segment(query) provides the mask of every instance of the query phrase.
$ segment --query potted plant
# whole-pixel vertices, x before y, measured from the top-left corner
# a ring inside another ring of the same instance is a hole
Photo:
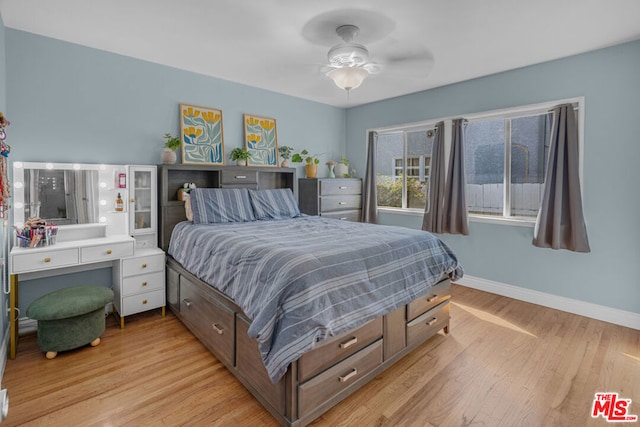
[[[169,133],[164,134],[165,141],[163,150],[161,158],[163,164],[172,164],[176,163],[177,157],[176,150],[181,147],[181,142],[180,138]]]
[[[337,163],[335,167],[335,174],[337,178],[349,177],[349,161],[346,157],[342,156],[340,162]]]
[[[320,161],[317,155],[310,155],[308,151],[305,149],[298,153],[294,153],[291,159],[293,163],[305,163],[305,172],[307,178],[316,178],[317,174],[317,166]]]
[[[280,166],[284,168],[289,167],[289,163],[288,159],[292,156],[291,155],[293,148],[288,146],[280,146],[278,149],[280,155],[283,159],[283,160]]]
[[[246,166],[247,164],[247,160],[251,157],[251,153],[245,148],[236,147],[230,152],[230,156],[231,160],[236,161],[236,164],[240,166]]]

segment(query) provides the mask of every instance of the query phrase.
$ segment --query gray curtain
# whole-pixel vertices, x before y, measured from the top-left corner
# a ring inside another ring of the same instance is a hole
[[[466,187],[464,171],[464,129],[466,121],[462,119],[455,119],[453,123],[452,143],[448,171],[445,178],[444,131],[443,121],[436,124],[436,134],[432,148],[431,167],[430,171],[428,204],[423,219],[422,229],[433,233],[469,234],[466,201]]]
[[[443,205],[445,186],[445,166],[444,143],[444,122],[438,122],[435,127],[436,131],[432,147],[427,204],[425,208],[425,213],[423,217],[422,229],[434,233],[443,233]]]
[[[368,135],[367,153],[366,168],[364,180],[361,220],[362,222],[373,223],[377,223],[377,201],[376,178],[375,161],[377,133],[372,131]]]
[[[578,130],[573,105],[565,104],[556,107],[552,110],[554,114],[548,163],[545,178],[543,197],[534,232],[533,245],[539,247],[557,249],[565,249],[577,252],[590,252],[585,222],[583,214],[579,176]]]
[[[466,125],[466,120],[462,119],[453,120],[453,130],[449,165],[444,200],[444,229],[446,233],[469,235],[467,208],[466,203],[466,184],[464,166],[464,133]]]

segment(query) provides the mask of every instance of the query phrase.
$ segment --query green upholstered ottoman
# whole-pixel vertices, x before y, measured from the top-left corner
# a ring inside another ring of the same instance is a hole
[[[105,329],[105,305],[113,300],[114,294],[111,289],[100,286],[75,286],[52,292],[37,299],[29,306],[26,313],[29,318],[38,320],[37,336],[39,347],[45,352],[48,359],[56,358],[57,352],[77,348],[89,343],[93,346],[100,344],[100,337]]]

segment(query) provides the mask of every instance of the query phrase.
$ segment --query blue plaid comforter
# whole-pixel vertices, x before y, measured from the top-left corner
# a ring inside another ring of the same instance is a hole
[[[354,329],[427,293],[429,288],[446,276],[456,281],[464,273],[456,257],[444,243],[430,233],[406,228],[341,221],[313,216],[306,216],[293,219],[198,225],[188,222],[178,223],[173,232],[168,253],[196,276],[233,299],[252,320],[248,335],[257,340],[262,359],[272,381],[277,382],[286,371],[288,365],[325,338]]]

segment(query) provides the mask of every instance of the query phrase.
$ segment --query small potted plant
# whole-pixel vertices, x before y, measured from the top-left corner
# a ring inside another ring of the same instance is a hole
[[[247,164],[248,159],[251,157],[251,153],[245,148],[236,147],[230,152],[230,156],[231,160],[236,161],[236,164],[240,166],[246,166]]]
[[[294,153],[291,159],[293,163],[305,163],[305,172],[307,178],[316,178],[317,174],[317,166],[320,161],[317,155],[310,155],[308,151],[305,149],[298,153]]]
[[[176,163],[177,159],[176,150],[181,147],[181,142],[180,138],[169,133],[164,134],[165,141],[163,150],[161,158],[163,164],[172,164]]]
[[[349,177],[349,161],[346,157],[342,156],[340,162],[338,162],[335,166],[335,174],[337,178]]]
[[[280,155],[283,159],[282,164],[281,162],[281,167],[285,168],[289,167],[289,163],[288,159],[292,156],[291,155],[293,148],[288,146],[280,146],[278,149]]]

